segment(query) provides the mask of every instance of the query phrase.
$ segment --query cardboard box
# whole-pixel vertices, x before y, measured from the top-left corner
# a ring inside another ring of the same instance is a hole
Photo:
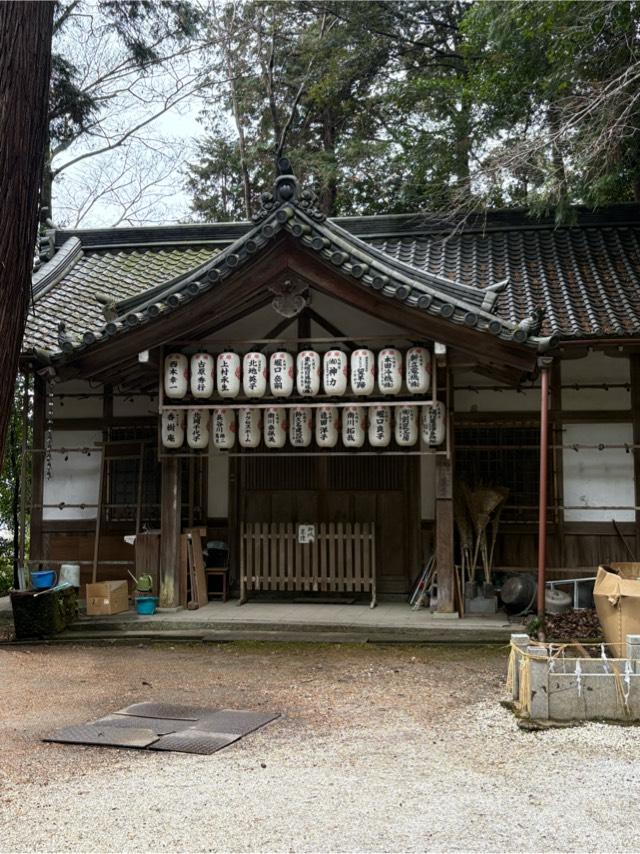
[[[608,566],[599,566],[593,592],[597,612],[603,631],[604,637],[610,649],[611,654],[619,658],[626,658],[626,634],[640,634],[640,563],[613,563]]]
[[[111,615],[129,610],[129,602],[128,583],[125,579],[121,581],[107,581],[86,585],[86,615]]]

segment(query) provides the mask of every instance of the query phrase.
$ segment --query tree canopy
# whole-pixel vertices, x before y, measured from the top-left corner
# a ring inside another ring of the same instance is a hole
[[[201,115],[205,131],[188,172],[195,215],[206,220],[248,217],[279,156],[284,150],[303,179],[314,186],[324,209],[331,214],[394,212],[405,210],[462,211],[485,205],[523,205],[534,210],[554,209],[562,219],[574,203],[593,205],[640,198],[640,85],[640,5],[632,0],[594,0],[590,2],[543,0],[448,0],[377,0],[367,3],[246,1],[212,6],[207,36],[217,95]]]

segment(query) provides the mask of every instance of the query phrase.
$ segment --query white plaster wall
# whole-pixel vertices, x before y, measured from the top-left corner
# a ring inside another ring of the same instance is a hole
[[[592,352],[583,358],[563,360],[561,365],[562,381],[562,397],[563,409],[568,411],[585,410],[625,410],[631,408],[630,392],[624,388],[596,389],[572,389],[566,387],[572,384],[617,384],[630,382],[629,358],[610,357],[600,352]]]
[[[228,518],[229,467],[229,457],[225,454],[215,453],[210,449],[208,460],[208,516],[215,518]]]
[[[56,453],[52,454],[52,476],[50,480],[44,479],[44,504],[56,504],[62,501],[75,504],[85,503],[96,504],[98,499],[99,477],[101,454],[98,449],[93,449],[90,456],[80,453],[70,452],[65,463],[64,455]],[[98,431],[53,431],[52,448],[69,447],[85,447],[92,448],[96,442],[102,441],[102,433]],[[49,520],[92,519],[96,518],[96,508],[67,508],[61,509],[44,507],[43,518]]]
[[[149,395],[128,397],[124,395],[114,394],[113,399],[113,413],[115,417],[136,417],[157,416],[158,412],[158,404],[157,395]]]
[[[70,381],[68,382],[54,384],[54,418],[93,417],[101,417],[103,413],[102,386],[92,386],[86,381]],[[92,395],[86,398],[66,397],[61,398],[57,395],[64,395],[75,393]]]
[[[494,387],[502,386],[499,382],[472,372],[456,371],[453,378],[454,392],[454,410],[461,412],[493,412],[510,411],[537,412],[540,408],[540,392],[538,386],[518,391],[505,385],[499,390],[492,390],[485,387]],[[458,388],[462,387],[472,387],[472,390]]]
[[[633,455],[622,449],[563,451],[564,506],[621,506],[634,508],[634,488]],[[584,444],[632,444],[632,424],[565,424],[563,445]],[[565,520],[579,522],[610,521],[635,522],[634,510],[598,510],[580,509],[565,511]]]

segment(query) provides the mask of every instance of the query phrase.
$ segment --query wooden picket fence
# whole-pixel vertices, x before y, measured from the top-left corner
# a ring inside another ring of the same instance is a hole
[[[298,543],[297,526],[293,523],[241,523],[240,581],[241,593],[240,603],[245,602],[249,591],[325,592],[348,593],[371,592],[371,608],[376,606],[376,572],[375,523],[316,523],[314,542]]]

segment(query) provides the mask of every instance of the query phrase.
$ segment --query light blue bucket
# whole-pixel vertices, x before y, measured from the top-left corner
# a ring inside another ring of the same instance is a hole
[[[144,595],[146,596],[137,596],[135,599],[135,604],[136,610],[139,615],[151,615],[155,614],[158,597]]]

